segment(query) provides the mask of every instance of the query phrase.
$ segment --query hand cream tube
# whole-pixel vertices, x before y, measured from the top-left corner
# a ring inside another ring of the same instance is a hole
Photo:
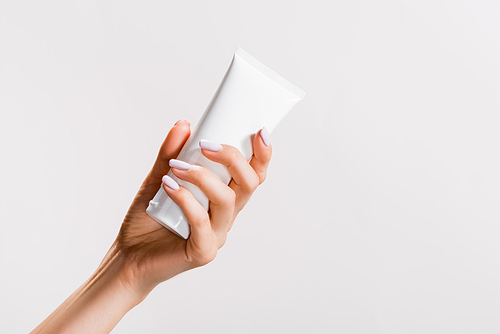
[[[181,151],[177,159],[184,161],[190,164],[203,166],[209,170],[225,183],[229,184],[231,177],[226,167],[207,159],[201,152],[198,141],[205,139],[224,144],[232,145],[240,150],[244,157],[249,161],[252,156],[252,149],[251,136],[264,126],[271,132],[279,123],[297,102],[305,96],[305,92],[295,86],[258,61],[240,48],[237,48],[231,63],[219,87],[198,124]],[[151,200],[147,209],[147,213],[162,225],[182,238],[187,239],[190,232],[189,225],[181,209],[168,196],[161,186],[155,197]],[[208,210],[209,201],[206,196],[197,186],[177,178],[173,173],[169,171],[168,175],[174,179],[179,185],[188,189],[201,204]]]

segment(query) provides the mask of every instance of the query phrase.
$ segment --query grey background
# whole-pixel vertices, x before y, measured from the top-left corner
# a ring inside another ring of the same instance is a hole
[[[140,305],[127,314],[112,333],[500,333],[499,207],[500,9],[497,1],[383,1],[0,1],[0,332],[5,333],[28,333],[46,317],[93,272],[117,234],[120,223],[170,127],[182,116],[196,123],[219,84],[238,45],[308,93],[272,134],[274,154],[268,177],[236,222],[228,241],[213,263],[163,283]]]

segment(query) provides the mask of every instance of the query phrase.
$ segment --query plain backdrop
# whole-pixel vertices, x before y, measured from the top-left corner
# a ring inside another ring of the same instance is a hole
[[[181,117],[196,123],[210,101],[238,46],[308,93],[272,134],[274,153],[267,181],[260,187],[237,221],[215,262],[159,285],[144,302],[127,314],[112,333],[500,333],[500,157],[500,4],[496,1],[387,1],[0,1],[0,333],[26,333],[33,329],[91,275],[112,243],[130,203],[152,165],[160,145],[171,126]]]

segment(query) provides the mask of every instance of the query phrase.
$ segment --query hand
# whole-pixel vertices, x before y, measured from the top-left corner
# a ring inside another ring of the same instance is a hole
[[[181,120],[170,131],[161,148],[157,159],[151,171],[143,183],[126,216],[116,242],[117,249],[126,257],[126,269],[125,281],[141,293],[146,294],[159,283],[187,270],[207,264],[214,259],[218,251],[223,245],[237,215],[243,208],[257,187],[265,180],[267,168],[271,157],[271,146],[266,146],[260,131],[268,141],[269,136],[266,130],[261,130],[252,138],[254,154],[249,163],[236,148],[228,145],[216,145],[219,151],[202,149],[202,153],[209,159],[227,167],[232,177],[230,184],[226,185],[210,172],[201,166],[179,165],[184,168],[172,168],[172,172],[179,178],[198,186],[207,196],[210,202],[208,213],[187,189],[180,187],[166,175],[165,180],[171,187],[161,181],[170,168],[168,163],[176,157],[190,134],[188,121]],[[187,240],[178,237],[162,226],[145,213],[150,200],[154,197],[161,184],[172,200],[181,207],[191,228],[191,234]],[[174,159],[170,166],[179,166]]]
[[[128,311],[143,300],[156,285],[184,271],[206,264],[214,259],[218,249],[223,246],[229,231],[237,215],[245,205],[258,185],[264,181],[271,156],[268,131],[262,130],[252,137],[254,154],[248,163],[238,150],[228,145],[221,145],[219,151],[202,150],[203,154],[209,159],[227,166],[232,178],[230,185],[225,185],[207,170],[199,166],[193,166],[187,170],[173,167],[172,172],[181,179],[197,185],[206,194],[210,201],[208,212],[195,200],[191,193],[181,187],[175,190],[177,184],[167,177],[163,180],[169,183],[170,187],[162,183],[162,179],[169,170],[169,162],[177,156],[190,134],[189,122],[181,119],[170,131],[162,145],[154,166],[142,185],[125,217],[118,236],[94,274],[31,333],[109,333]],[[187,241],[178,237],[159,224],[146,213],[149,201],[153,198],[161,185],[173,201],[181,207],[191,227],[191,233]]]

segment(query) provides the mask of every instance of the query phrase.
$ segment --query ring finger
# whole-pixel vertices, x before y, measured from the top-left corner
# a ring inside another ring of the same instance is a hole
[[[210,202],[210,208],[212,219],[212,227],[217,234],[226,233],[229,225],[232,222],[236,195],[233,190],[221,181],[213,174],[205,168],[201,166],[192,165],[176,159],[171,159],[169,164],[174,175],[181,179],[199,187],[202,192],[206,195]]]

